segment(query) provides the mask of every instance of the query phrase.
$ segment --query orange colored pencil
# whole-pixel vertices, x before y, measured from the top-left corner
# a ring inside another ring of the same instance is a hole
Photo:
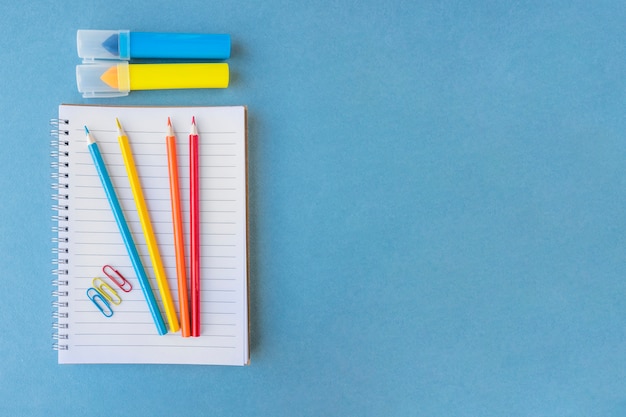
[[[178,288],[178,295],[181,321],[182,337],[189,337],[191,333],[190,314],[188,300],[187,282],[185,261],[183,224],[178,173],[178,169],[176,145],[176,138],[172,126],[170,118],[168,116],[168,132],[166,136],[166,141],[168,160],[169,179],[173,227]]]

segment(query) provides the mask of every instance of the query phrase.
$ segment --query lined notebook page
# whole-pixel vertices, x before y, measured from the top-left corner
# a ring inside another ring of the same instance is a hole
[[[58,363],[143,363],[244,365],[249,359],[248,328],[246,174],[246,111],[244,107],[198,107],[152,108],[61,105],[59,111],[59,118],[69,120],[67,168],[69,188],[67,232],[68,286],[67,307],[60,307],[59,313],[67,313],[67,318],[59,318],[59,324],[67,324],[67,350],[59,350]],[[119,118],[129,139],[164,266],[179,320],[180,316],[165,135],[169,116],[176,134],[182,204],[186,244],[185,249],[188,285],[190,260],[189,171],[189,132],[193,115],[196,120],[200,142],[201,284],[201,337],[182,338],[180,331],[159,337],[87,147],[83,126],[87,125],[99,146],[136,244],[163,317],[167,321],[118,143],[115,118]],[[120,305],[112,305],[114,315],[107,319],[85,295],[94,277],[104,277],[102,266],[109,264],[120,272],[134,285],[130,294],[116,289],[122,300]]]

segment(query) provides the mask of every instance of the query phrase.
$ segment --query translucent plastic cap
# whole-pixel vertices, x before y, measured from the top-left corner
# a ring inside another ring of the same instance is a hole
[[[130,83],[128,62],[99,62],[97,63],[84,64],[76,66],[76,76],[78,91],[86,98],[101,98],[127,96],[130,90]]]
[[[85,61],[92,61],[96,59],[115,60],[130,60],[130,32],[127,30],[77,30],[77,44],[78,56]]]

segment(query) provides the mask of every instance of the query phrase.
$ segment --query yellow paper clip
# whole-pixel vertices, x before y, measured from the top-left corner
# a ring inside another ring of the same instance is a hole
[[[102,269],[103,273],[121,289],[125,292],[130,292],[132,289],[132,285],[120,272],[109,265],[105,265]]]
[[[114,313],[106,299],[102,295],[99,291],[91,287],[87,289],[86,293],[88,297],[99,310],[105,317],[111,317]]]
[[[98,276],[92,280],[92,284],[95,289],[109,302],[115,305],[121,304],[122,300],[114,289],[107,283],[100,278]]]

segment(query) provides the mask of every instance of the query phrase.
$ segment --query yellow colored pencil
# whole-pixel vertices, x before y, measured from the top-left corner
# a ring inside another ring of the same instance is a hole
[[[135,164],[132,152],[128,139],[117,117],[116,121],[118,132],[118,140],[135,203],[153,267],[158,287],[161,295],[170,329],[173,332],[177,332],[180,328],[173,300],[159,251],[158,246],[151,222],[148,210]]]

